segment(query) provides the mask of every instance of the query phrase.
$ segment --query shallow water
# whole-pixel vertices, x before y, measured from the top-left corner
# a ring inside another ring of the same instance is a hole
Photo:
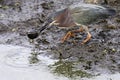
[[[28,59],[28,58],[30,55],[31,49],[24,47],[18,46],[4,45],[0,45],[0,80],[68,80],[67,78],[63,77],[58,77],[54,75],[49,71],[47,66],[49,62],[50,65],[51,64],[55,61],[53,60],[52,60],[48,57],[47,57],[44,59],[43,60],[44,55],[38,56],[42,59],[41,60],[40,64],[34,65],[30,65]],[[45,61],[47,63],[45,63],[41,61]]]
[[[50,57],[48,56],[43,55],[39,55],[40,62],[39,64],[31,65],[29,63],[28,58],[30,55],[31,49],[29,48],[19,46],[5,45],[0,45],[0,79],[3,80],[72,80],[70,79],[69,79],[63,76],[56,76],[55,74],[51,73],[51,72],[47,66],[51,64],[54,64],[57,60],[50,59]],[[118,73],[116,74],[103,74],[99,76],[90,78],[91,79],[85,78],[81,80],[102,80],[100,79],[105,80],[119,80],[120,78],[120,74]],[[77,79],[78,80],[81,78]]]

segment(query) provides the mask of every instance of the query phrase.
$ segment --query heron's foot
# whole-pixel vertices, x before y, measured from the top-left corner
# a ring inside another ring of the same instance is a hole
[[[72,32],[70,31],[61,39],[61,43],[63,43],[71,37],[74,37],[76,35]]]
[[[87,38],[84,40],[83,40],[81,44],[84,44],[90,40],[92,36],[90,33],[88,33]]]

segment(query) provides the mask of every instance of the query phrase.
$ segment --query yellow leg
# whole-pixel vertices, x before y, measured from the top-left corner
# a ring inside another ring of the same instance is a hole
[[[81,44],[84,44],[90,40],[92,35],[88,32],[87,34],[87,38],[83,41],[82,42]]]
[[[80,29],[72,31],[70,31],[61,39],[62,41],[62,43],[67,40],[72,36],[76,36],[75,35],[74,33],[78,32],[82,32],[83,30],[82,26]]]
[[[82,30],[83,31],[84,29],[87,34],[87,38],[84,40],[83,40],[81,44],[84,44],[90,40],[92,35],[90,33],[87,26],[79,24],[75,24],[78,26],[82,27],[81,31]]]
[[[70,31],[61,39],[61,41],[62,43],[68,39],[72,36],[74,36],[74,33]]]
[[[82,32],[83,30],[82,26],[80,29],[76,30],[70,31],[61,39],[62,41],[61,40],[62,43],[71,37],[75,36],[75,34],[73,33],[78,32]]]
[[[74,32],[81,32],[85,30],[87,33],[87,38],[84,40],[83,40],[81,44],[83,44],[89,41],[90,40],[92,35],[90,34],[87,26],[79,24],[76,23],[77,26],[80,26],[80,29],[79,30],[69,31],[61,40],[62,43],[68,39],[72,36],[74,36]],[[58,25],[60,24],[55,22],[57,21],[55,20],[48,25],[50,26],[54,25]]]

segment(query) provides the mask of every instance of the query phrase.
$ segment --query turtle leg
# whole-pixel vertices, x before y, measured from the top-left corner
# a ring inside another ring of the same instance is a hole
[[[90,40],[92,35],[91,35],[87,26],[79,24],[75,24],[78,26],[82,27],[83,31],[84,29],[87,34],[87,36],[85,40],[83,40],[81,44],[84,44]]]

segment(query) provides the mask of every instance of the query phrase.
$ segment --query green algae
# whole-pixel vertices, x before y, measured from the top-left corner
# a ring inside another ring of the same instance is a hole
[[[52,68],[53,72],[54,73],[58,75],[62,75],[70,78],[82,77],[80,78],[84,77],[88,77],[93,76],[85,71],[78,69],[74,66],[76,64],[74,62],[66,61],[61,61],[61,60],[55,63],[55,64],[51,66],[53,69]]]

